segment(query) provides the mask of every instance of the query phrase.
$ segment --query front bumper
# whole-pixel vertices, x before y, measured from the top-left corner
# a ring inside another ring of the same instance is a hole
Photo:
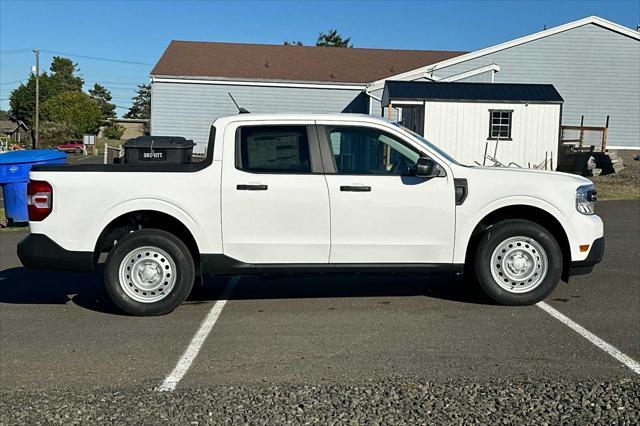
[[[604,237],[600,237],[593,242],[589,253],[586,259],[579,261],[573,261],[570,266],[568,275],[571,276],[588,274],[592,272],[595,266],[602,261],[604,255],[605,245]]]
[[[45,235],[41,234],[30,234],[17,245],[17,253],[20,260],[25,267],[32,269],[51,269],[60,270],[89,271],[93,270],[94,262],[94,257],[92,252],[67,251]]]

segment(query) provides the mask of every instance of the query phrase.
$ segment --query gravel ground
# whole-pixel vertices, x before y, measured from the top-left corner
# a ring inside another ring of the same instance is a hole
[[[404,377],[378,381],[345,384],[291,385],[224,386],[162,393],[147,389],[116,390],[89,392],[58,390],[46,393],[29,391],[0,393],[0,424],[206,424],[210,423],[289,424],[309,423],[332,424],[551,424],[637,424],[640,420],[640,379],[618,379],[608,382],[525,379],[477,384],[467,379],[452,380],[435,383]]]
[[[596,186],[598,193],[599,200],[636,200],[640,199],[640,161],[635,161],[634,157],[640,154],[640,151],[634,150],[621,150],[616,152],[618,157],[622,159],[625,167],[621,172],[602,176],[590,177]]]

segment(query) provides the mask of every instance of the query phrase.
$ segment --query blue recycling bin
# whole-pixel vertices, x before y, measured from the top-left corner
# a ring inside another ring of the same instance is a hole
[[[29,178],[29,172],[32,165],[49,164],[67,164],[67,157],[65,153],[52,149],[40,149],[38,150],[22,150],[0,153],[0,185],[3,191],[5,215],[10,223],[28,222],[26,191]]]

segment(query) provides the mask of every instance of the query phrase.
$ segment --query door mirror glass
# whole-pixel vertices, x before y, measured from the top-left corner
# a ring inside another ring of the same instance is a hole
[[[436,177],[440,175],[441,170],[439,166],[436,162],[431,159],[427,157],[420,157],[417,161],[415,168],[415,176],[428,178],[429,177]]]

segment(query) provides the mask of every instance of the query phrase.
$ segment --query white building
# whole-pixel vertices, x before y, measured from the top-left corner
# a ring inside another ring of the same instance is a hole
[[[151,132],[157,135],[180,135],[197,141],[200,152],[204,150],[210,124],[215,118],[238,112],[229,96],[230,91],[241,106],[255,113],[289,112],[316,113],[357,112],[387,116],[380,103],[386,81],[414,81],[552,84],[563,97],[562,125],[579,125],[584,115],[584,126],[603,126],[609,116],[607,148],[640,150],[640,32],[597,17],[592,16],[472,52],[458,52],[258,45],[206,42],[172,42],[151,72],[152,87]],[[392,109],[392,118],[397,118],[400,110]],[[537,154],[532,162],[541,160]],[[559,142],[557,133],[552,140]]]
[[[496,160],[505,165],[556,169],[558,156],[558,141],[563,99],[553,85],[485,83],[455,83],[437,82],[388,81],[385,86],[381,104],[390,112],[389,106],[401,110],[402,124],[426,138],[464,164],[480,164],[493,165]]]

